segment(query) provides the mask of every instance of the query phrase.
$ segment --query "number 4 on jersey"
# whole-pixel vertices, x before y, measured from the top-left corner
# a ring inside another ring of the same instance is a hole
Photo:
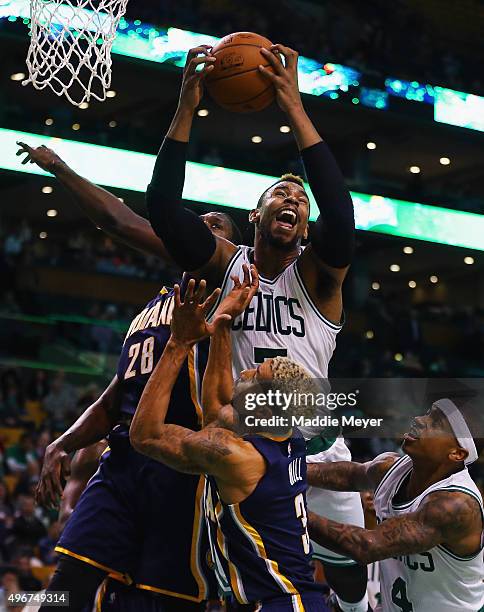
[[[408,600],[407,595],[407,583],[400,577],[395,580],[393,584],[391,594],[392,598],[392,602],[398,606],[402,612],[413,612],[414,609],[412,603]]]

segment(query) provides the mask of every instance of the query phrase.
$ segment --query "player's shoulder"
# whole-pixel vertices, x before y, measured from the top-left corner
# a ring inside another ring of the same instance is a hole
[[[474,492],[470,490],[446,488],[447,489],[437,489],[428,493],[423,499],[419,509],[419,513],[425,515],[428,522],[440,527],[451,526],[454,530],[465,529],[478,523],[482,526],[483,514],[482,503]]]
[[[371,461],[367,463],[367,474],[374,488],[377,488],[391,469],[402,457],[402,456],[395,452],[386,452],[377,456]]]

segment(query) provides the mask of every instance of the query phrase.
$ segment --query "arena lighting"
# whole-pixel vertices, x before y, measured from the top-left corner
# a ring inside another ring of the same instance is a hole
[[[454,210],[374,195],[352,192],[357,229],[484,251],[484,215]],[[108,187],[144,192],[150,180],[155,160],[153,155],[0,128],[0,168],[44,176],[50,176],[34,164],[21,165],[21,158],[15,155],[17,148],[16,141],[23,141],[34,147],[42,145],[53,148],[61,157],[79,173],[95,183]],[[192,162],[188,162],[186,172],[187,178],[183,195],[186,200],[247,210],[252,209],[263,191],[275,181],[276,177]],[[311,220],[315,220],[318,214],[314,199],[308,187],[311,204]]]
[[[48,235],[47,232],[43,231],[39,233],[39,238],[42,239],[46,239]]]
[[[380,283],[376,282],[373,282],[371,286],[373,290],[379,290],[380,288]]]
[[[285,125],[281,125],[279,129],[280,132],[283,133],[289,133],[291,130],[290,126]]]
[[[13,73],[10,77],[11,80],[14,81],[21,81],[25,78],[25,74],[23,72],[19,72],[17,73]]]
[[[46,215],[49,217],[56,217],[58,215],[58,211],[55,209],[49,209],[48,211],[47,209]]]
[[[367,330],[365,334],[365,337],[368,339],[372,339],[374,338],[374,334],[373,330]]]
[[[75,123],[71,126],[72,128],[72,130],[77,131],[80,129],[80,125],[79,123]]]
[[[366,147],[370,150],[375,150],[376,148],[376,143],[369,141],[371,142],[367,142]]]
[[[434,284],[438,283],[438,279],[439,280],[437,276],[435,275],[430,276],[430,279],[429,279],[432,284]]]
[[[450,165],[451,161],[448,157],[441,157],[439,161],[441,165]]]
[[[414,250],[413,247],[409,246],[404,246],[403,249],[403,253],[406,254],[413,254]]]
[[[468,265],[470,265],[474,264],[475,261],[473,257],[471,256],[467,256],[465,257],[464,258],[464,263]]]
[[[110,128],[113,128],[117,126],[117,122],[114,120],[110,120],[108,124]]]
[[[46,118],[45,123],[45,125],[49,126],[53,125],[54,121],[52,118]]]
[[[484,131],[484,97],[412,81],[389,77],[385,79],[385,91],[359,87],[362,73],[349,66],[326,62],[322,62],[299,55],[298,76],[299,87],[302,93],[318,96],[329,96],[332,100],[339,97],[336,91],[348,92],[350,87],[353,93],[360,91],[361,103],[379,109],[385,109],[387,105],[386,94],[416,102],[434,105],[434,121],[476,130]],[[112,47],[112,53],[143,60],[183,67],[188,50],[201,44],[216,44],[220,38],[175,28],[160,28],[139,20],[131,21],[121,18],[117,34]],[[26,26],[29,22],[31,0],[0,0],[0,19],[14,22],[21,18]],[[71,21],[74,28],[94,29],[93,12],[86,9],[79,11],[78,17],[72,18],[72,11],[66,5],[64,10],[55,11],[62,16],[64,21]]]
[[[114,90],[108,90],[106,93],[106,97],[109,98],[114,98],[117,94],[118,93]]]
[[[201,117],[205,117],[209,115],[209,110],[207,109],[200,109],[197,111],[197,115]]]
[[[45,185],[47,186],[42,187],[42,193],[47,194],[49,194],[53,192],[53,187],[49,185]]]
[[[414,174],[418,174],[422,171],[421,170],[419,166],[411,166],[409,169],[410,173]]]
[[[397,264],[392,264],[389,269],[390,269],[391,272],[399,272],[400,270],[400,266]]]
[[[415,281],[414,280],[410,280],[408,283],[409,288],[413,289],[416,288],[417,285]]]
[[[251,139],[252,143],[258,144],[262,142],[262,137],[258,135],[254,135]]]

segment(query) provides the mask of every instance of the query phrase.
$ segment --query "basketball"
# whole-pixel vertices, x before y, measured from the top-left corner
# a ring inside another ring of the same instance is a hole
[[[249,32],[238,32],[226,36],[212,49],[212,53],[217,59],[211,72],[206,79],[207,90],[216,103],[226,110],[239,113],[247,113],[259,111],[267,107],[273,100],[275,96],[275,90],[273,86],[258,70],[258,66],[262,65],[271,69],[270,65],[260,52],[261,47],[269,49],[272,44],[270,40],[260,35]]]

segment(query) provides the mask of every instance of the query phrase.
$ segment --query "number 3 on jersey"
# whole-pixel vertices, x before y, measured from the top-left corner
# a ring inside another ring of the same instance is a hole
[[[310,541],[307,529],[307,515],[304,498],[302,493],[301,493],[295,497],[295,503],[296,517],[301,520],[302,525],[304,529],[303,535],[301,536],[304,552],[306,555],[310,554]]]
[[[131,345],[128,355],[131,359],[127,369],[123,378],[127,379],[136,376],[139,367],[139,373],[144,374],[149,374],[153,368],[154,337],[150,336],[144,341],[141,347],[141,343],[138,343]],[[139,362],[139,366],[136,363],[141,348],[141,356]]]
[[[398,606],[402,612],[413,612],[414,609],[412,603],[408,600],[407,595],[407,585],[405,581],[400,577],[394,581],[391,592],[392,602]]]

